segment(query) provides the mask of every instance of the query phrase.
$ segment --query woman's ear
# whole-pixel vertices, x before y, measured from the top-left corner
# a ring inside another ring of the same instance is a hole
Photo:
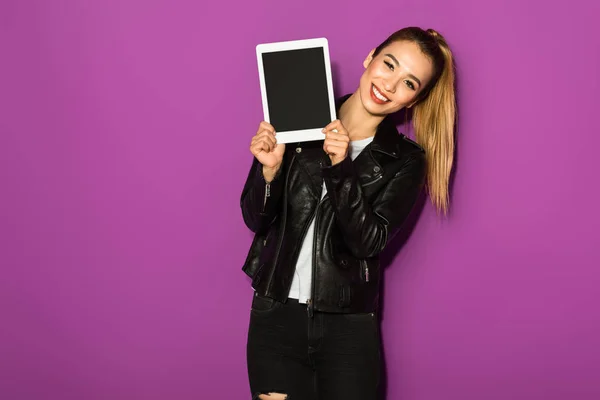
[[[364,59],[363,65],[365,69],[368,67],[371,62],[373,58],[373,55],[375,51],[375,49],[373,49],[369,54],[365,60]]]

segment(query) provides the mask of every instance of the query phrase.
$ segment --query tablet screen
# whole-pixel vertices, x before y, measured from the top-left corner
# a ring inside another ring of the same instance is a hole
[[[323,48],[310,48],[263,53],[262,58],[270,121],[276,131],[285,131],[322,128],[331,122],[326,70]]]

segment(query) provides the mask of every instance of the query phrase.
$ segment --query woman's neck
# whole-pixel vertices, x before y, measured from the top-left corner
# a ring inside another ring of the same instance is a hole
[[[338,116],[344,126],[348,131],[350,140],[352,141],[364,139],[375,135],[377,128],[384,118],[384,116],[377,116],[370,113],[365,109],[361,101],[360,96],[357,89],[342,105]]]

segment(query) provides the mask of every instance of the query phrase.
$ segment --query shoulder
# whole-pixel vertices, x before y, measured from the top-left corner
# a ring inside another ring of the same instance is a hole
[[[390,161],[390,165],[395,176],[404,176],[409,175],[421,180],[426,173],[427,165],[425,149],[415,141],[403,134],[398,132],[395,126],[391,127],[388,126],[386,134],[385,146],[388,154],[392,156]]]
[[[402,134],[398,134],[401,139],[401,141],[400,146],[404,147],[406,152],[411,153],[417,153],[423,156],[425,156],[425,151],[423,147],[413,140]]]
[[[379,125],[372,147],[391,156],[400,162],[409,158],[424,159],[425,157],[425,149],[416,142],[405,135],[398,132],[397,128],[393,122],[387,119]]]

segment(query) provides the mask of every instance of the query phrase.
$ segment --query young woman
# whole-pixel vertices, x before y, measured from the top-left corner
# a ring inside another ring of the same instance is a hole
[[[445,213],[448,205],[448,183],[453,161],[455,116],[454,67],[452,54],[444,38],[434,30],[409,27],[396,32],[370,53],[364,61],[364,72],[355,92],[338,100],[338,119],[324,128],[325,140],[291,145],[277,144],[274,127],[262,121],[250,147],[254,160],[240,200],[244,221],[255,237],[243,269],[251,277],[254,290],[247,348],[248,370],[252,394],[255,399],[281,399],[302,400],[321,399],[368,400],[377,398],[380,369],[379,323],[377,315],[382,274],[378,258],[409,214],[425,183],[435,208]],[[411,108],[416,143],[399,133],[388,116],[405,108]]]

